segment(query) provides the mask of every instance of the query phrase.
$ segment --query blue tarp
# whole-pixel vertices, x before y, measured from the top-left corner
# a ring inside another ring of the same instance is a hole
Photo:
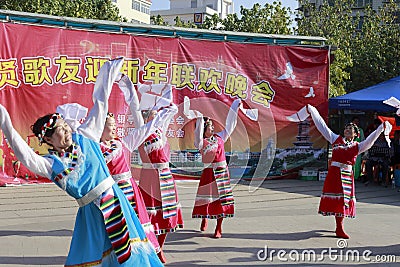
[[[395,108],[388,105],[381,103],[392,96],[400,100],[400,76],[399,76],[386,81],[366,88],[361,90],[340,96],[329,99],[329,109],[344,109],[363,110],[384,111],[388,112],[397,110]]]

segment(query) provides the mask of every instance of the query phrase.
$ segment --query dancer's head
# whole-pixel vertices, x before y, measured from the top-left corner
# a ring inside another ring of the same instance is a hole
[[[113,140],[116,136],[116,123],[115,118],[113,113],[109,112],[108,111],[102,135],[100,140],[103,142]]]
[[[62,116],[58,112],[53,114],[48,114],[44,116],[39,118],[31,127],[32,131],[39,140],[39,144],[45,143],[51,146],[55,150],[59,152],[63,152],[67,149],[72,145],[72,131],[70,127],[64,120]]]
[[[344,130],[344,137],[348,140],[354,140],[359,134],[359,130],[357,126],[357,125],[352,122],[351,122],[347,124],[346,123]]]
[[[204,129],[203,138],[207,138],[212,136],[214,133],[214,127],[213,122],[210,118],[206,117],[204,117]]]

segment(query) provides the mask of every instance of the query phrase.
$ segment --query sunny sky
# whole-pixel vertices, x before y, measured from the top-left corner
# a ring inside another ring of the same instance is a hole
[[[251,0],[233,0],[233,2],[235,7],[235,11],[237,14],[240,10],[240,6],[244,6],[246,8],[250,8],[256,3],[258,3],[262,5],[265,5],[265,3],[269,3],[271,4],[275,1],[280,1],[278,0],[259,1]],[[152,0],[152,3],[151,10],[160,10],[169,9],[169,0]],[[294,0],[281,0],[282,5],[288,7],[290,7],[293,12],[298,6],[298,1]]]

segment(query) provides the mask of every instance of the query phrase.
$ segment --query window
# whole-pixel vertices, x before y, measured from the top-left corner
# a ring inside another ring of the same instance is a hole
[[[191,0],[191,8],[197,8],[197,0]]]
[[[365,7],[367,5],[371,5],[372,7],[373,3],[373,0],[356,0],[355,3],[355,7],[362,8],[360,7]]]
[[[393,21],[397,24],[400,24],[400,11],[396,11],[394,14],[394,18],[395,20]]]
[[[369,5],[372,6],[373,2],[373,0],[365,0],[365,5]]]
[[[140,10],[141,12],[146,14],[150,14],[150,7],[146,5],[142,4],[140,8]]]
[[[112,2],[117,3],[117,0],[112,0]]]
[[[135,0],[133,0],[132,3],[132,9],[135,10],[140,11],[140,7],[141,5],[139,4],[141,3]]]
[[[360,18],[358,22],[358,24],[356,28],[356,30],[361,31],[363,26],[364,20],[364,16],[360,16]],[[355,17],[354,20],[356,19]]]

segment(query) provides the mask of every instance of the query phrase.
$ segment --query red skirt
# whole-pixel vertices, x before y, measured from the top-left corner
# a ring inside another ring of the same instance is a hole
[[[342,183],[341,178],[340,169],[337,167],[330,167],[326,178],[324,184],[319,207],[319,213],[325,216],[333,215],[333,216],[354,218],[356,214],[356,201],[355,194],[354,179],[353,174],[351,178],[352,182],[352,189],[350,195],[350,200],[347,207],[345,206],[344,201],[344,196]]]
[[[166,234],[164,233],[175,232],[179,228],[183,228],[183,218],[181,208],[179,204],[176,188],[175,181],[174,184],[175,200],[177,204],[178,202],[176,214],[177,215],[166,218],[164,218],[163,214],[161,196],[160,184],[160,180],[158,170],[152,169],[142,169],[140,181],[139,186],[147,211],[150,220],[154,228],[155,235]]]
[[[196,196],[195,205],[192,212],[192,218],[207,218],[214,219],[230,217],[234,217],[234,204],[222,205],[219,197],[218,190],[213,170],[212,168],[207,168],[203,170],[203,172],[199,184]]]

